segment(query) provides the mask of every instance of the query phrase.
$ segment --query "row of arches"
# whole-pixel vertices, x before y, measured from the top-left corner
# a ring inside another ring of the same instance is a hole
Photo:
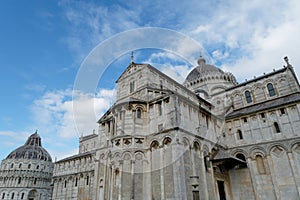
[[[59,183],[62,188],[66,188],[67,186],[67,184],[71,183],[72,185],[72,187],[76,187],[80,185],[80,182],[83,185],[90,185],[91,182],[94,175],[93,173],[82,173],[78,174],[74,174],[69,176],[61,177],[57,179],[57,178],[52,181],[59,187]]]
[[[14,190],[3,190],[0,194],[0,199],[18,199],[16,200],[22,199],[20,200],[25,199],[33,200],[36,199],[38,197],[38,193],[37,190],[34,189],[29,191],[29,193],[26,189],[18,190],[20,191],[16,190],[12,189]],[[44,194],[40,193],[40,198],[38,199],[46,199],[50,198],[50,194]]]
[[[268,146],[264,147],[259,146],[255,146],[247,150],[248,149],[235,149],[231,154],[236,157],[238,155],[244,155],[242,156],[246,159],[247,158],[255,159],[256,156],[259,155],[263,157],[264,158],[272,153],[289,152],[294,151],[298,153],[300,153],[300,141],[295,141],[288,145],[282,144],[272,144]]]
[[[143,151],[138,150],[133,152],[129,151],[127,151],[120,153],[122,152],[116,152],[112,154],[111,152],[107,153],[108,154],[102,153],[99,158],[103,161],[107,159],[110,159],[111,161],[128,160],[143,160],[145,159],[145,155]]]
[[[197,148],[195,149],[203,150],[203,151],[208,153],[209,151],[209,147],[205,144],[204,143],[201,147],[201,143],[200,141],[196,139],[191,142],[189,141],[191,140],[186,137],[183,137],[181,142],[178,137],[175,139],[177,143],[181,143],[182,142],[184,146],[192,149]],[[174,142],[171,137],[167,136],[162,139],[161,140],[160,142],[157,140],[156,139],[151,142],[150,145],[150,150],[154,150],[160,147],[168,146],[172,144],[172,142]]]
[[[53,179],[53,189],[52,198],[55,199],[70,199],[76,196],[80,198],[85,199],[88,197],[92,198],[93,197],[91,187],[93,187],[94,177],[94,172],[88,171],[90,172],[85,171],[87,172],[81,172],[77,174],[71,174],[61,177],[57,177]]]
[[[70,160],[64,162],[56,163],[55,166],[54,173],[56,173],[68,169],[68,170],[73,168],[77,169],[82,167],[83,166],[88,167],[92,167],[93,165],[93,154],[88,155],[83,157],[80,157],[76,159]]]
[[[48,169],[51,170],[52,168],[52,163],[48,164],[50,163],[45,164],[30,162],[31,163],[25,162],[14,162],[8,161],[10,162],[3,163],[1,171],[2,170],[31,170],[40,171],[40,170],[44,171]]]

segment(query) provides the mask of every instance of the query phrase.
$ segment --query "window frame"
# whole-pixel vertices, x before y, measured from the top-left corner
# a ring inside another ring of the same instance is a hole
[[[274,122],[273,125],[275,133],[281,133],[281,130],[279,125],[278,122]]]
[[[136,117],[137,119],[141,119],[142,117],[142,112],[141,108],[137,108],[136,111]]]
[[[130,93],[134,92],[135,90],[135,81],[131,81],[130,84]]]
[[[276,96],[276,91],[274,85],[271,83],[269,83],[266,85],[266,89],[267,87],[269,97],[273,97]]]
[[[250,91],[248,90],[247,89],[244,93],[245,99],[247,104],[249,104],[253,102],[252,95]]]
[[[239,129],[237,131],[237,136],[238,140],[243,140],[244,138],[242,131]]]

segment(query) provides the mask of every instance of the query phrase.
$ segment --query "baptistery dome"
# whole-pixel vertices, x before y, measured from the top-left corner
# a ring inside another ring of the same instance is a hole
[[[41,140],[40,136],[36,132],[29,137],[24,145],[11,152],[7,157],[7,159],[25,159],[42,160],[51,162],[53,160],[52,159],[49,153],[42,147]]]
[[[0,168],[0,198],[5,199],[28,199],[32,200],[41,199],[50,199],[51,195],[51,181],[53,174],[54,163],[53,165],[52,160],[50,155],[42,146],[40,135],[36,132],[30,135],[25,144],[11,152],[1,163]]]

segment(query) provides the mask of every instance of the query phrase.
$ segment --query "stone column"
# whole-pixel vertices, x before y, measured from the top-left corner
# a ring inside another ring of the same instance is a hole
[[[143,163],[143,177],[144,175],[143,181],[143,185],[144,199],[147,200],[151,200],[152,193],[150,192],[152,191],[151,188],[152,188],[151,183],[151,163],[150,159],[151,155],[151,151],[147,151],[145,155],[146,155],[146,158],[150,158],[148,160],[144,160]]]
[[[94,165],[95,173],[94,186],[93,190],[94,189],[93,193],[95,194],[95,199],[99,199],[100,198],[99,195],[99,187],[100,171],[100,160],[95,160],[95,167]]]
[[[110,179],[109,183],[110,182],[109,186],[110,190],[110,199],[113,199],[113,193],[115,192],[114,189],[114,179],[116,178],[115,175],[114,171],[115,167],[114,164],[111,164],[110,167],[110,174],[109,181]]]
[[[210,199],[208,197],[207,184],[206,171],[204,161],[203,153],[204,152],[200,151],[200,161],[199,165],[200,163],[199,180],[199,189],[200,199],[202,200],[206,200]]]
[[[109,177],[108,172],[109,174],[108,158],[107,159],[105,163],[104,162],[105,167],[104,174],[104,181],[103,179],[104,183],[104,199],[108,198],[109,196],[109,190],[108,192],[109,184]]]
[[[183,143],[182,145],[177,137],[178,142],[176,140],[172,147],[173,166],[174,182],[174,196],[178,198],[176,199],[186,199],[186,189],[185,178],[184,165],[183,154],[184,150]]]
[[[298,193],[298,197],[300,196],[300,192],[299,190],[300,186],[297,182],[296,177],[297,171],[296,173],[296,168],[292,152],[287,152],[288,157],[290,166],[291,168],[293,178],[296,189]]]
[[[275,171],[274,173],[273,163],[271,155],[267,155],[266,158],[268,167],[270,171],[271,180],[273,185],[274,192],[276,197],[276,199],[280,199],[280,194],[277,183],[276,176]]]
[[[248,166],[251,179],[252,186],[254,191],[255,199],[259,199],[258,196],[258,186],[256,182],[254,169],[253,162],[251,158],[247,158],[247,166]]]
[[[214,173],[213,166],[211,162],[212,161],[209,161],[210,165],[210,168],[207,170],[210,172],[205,172],[206,176],[208,173],[208,179],[206,179],[207,182],[207,180],[211,181],[211,182],[210,186],[208,182],[207,185],[207,187],[211,186],[212,188],[212,194],[209,196],[213,198],[211,199],[217,199],[219,197],[217,187],[217,182],[216,182]],[[204,159],[206,159],[205,156]]]
[[[196,153],[194,149],[194,147],[191,148],[191,155],[192,153],[191,157],[192,169],[192,175],[195,176],[196,176],[196,168],[195,164],[196,166],[195,159]]]
[[[160,154],[160,170],[159,168],[160,172],[160,176],[161,188],[161,200],[164,200],[165,198],[164,180],[164,171],[165,163],[163,158],[164,154],[163,156],[164,152],[162,151],[164,151],[163,147],[161,147],[159,148]]]
[[[119,176],[120,176],[119,180],[119,184],[117,185],[119,185],[118,192],[118,200],[121,200],[121,195],[122,189],[121,191],[122,187],[122,176],[123,172],[122,174],[123,170],[123,160],[120,160],[119,163],[120,163],[119,172]]]
[[[132,186],[131,190],[132,188],[131,195],[131,200],[134,200],[134,186],[135,188],[134,180],[134,168],[135,160],[131,160],[131,182]]]

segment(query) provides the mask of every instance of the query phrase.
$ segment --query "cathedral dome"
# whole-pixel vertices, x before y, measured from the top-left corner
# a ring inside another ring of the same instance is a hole
[[[24,145],[16,149],[9,154],[6,159],[25,159],[42,160],[52,162],[52,159],[49,153],[42,147],[41,140],[40,136],[36,132],[29,137]]]
[[[188,75],[186,79],[186,82],[190,82],[200,78],[205,77],[208,75],[217,74],[222,75],[220,74],[225,74],[222,70],[212,65],[206,63],[205,59],[201,56],[200,57],[198,60],[198,66],[191,71]]]
[[[198,64],[188,75],[185,80],[184,85],[185,86],[197,94],[204,98],[210,98],[211,95],[224,91],[228,88],[229,88],[237,84],[237,82],[233,74],[229,73],[230,72],[225,72],[217,67],[206,63],[205,59],[201,56],[200,56],[198,60]]]

